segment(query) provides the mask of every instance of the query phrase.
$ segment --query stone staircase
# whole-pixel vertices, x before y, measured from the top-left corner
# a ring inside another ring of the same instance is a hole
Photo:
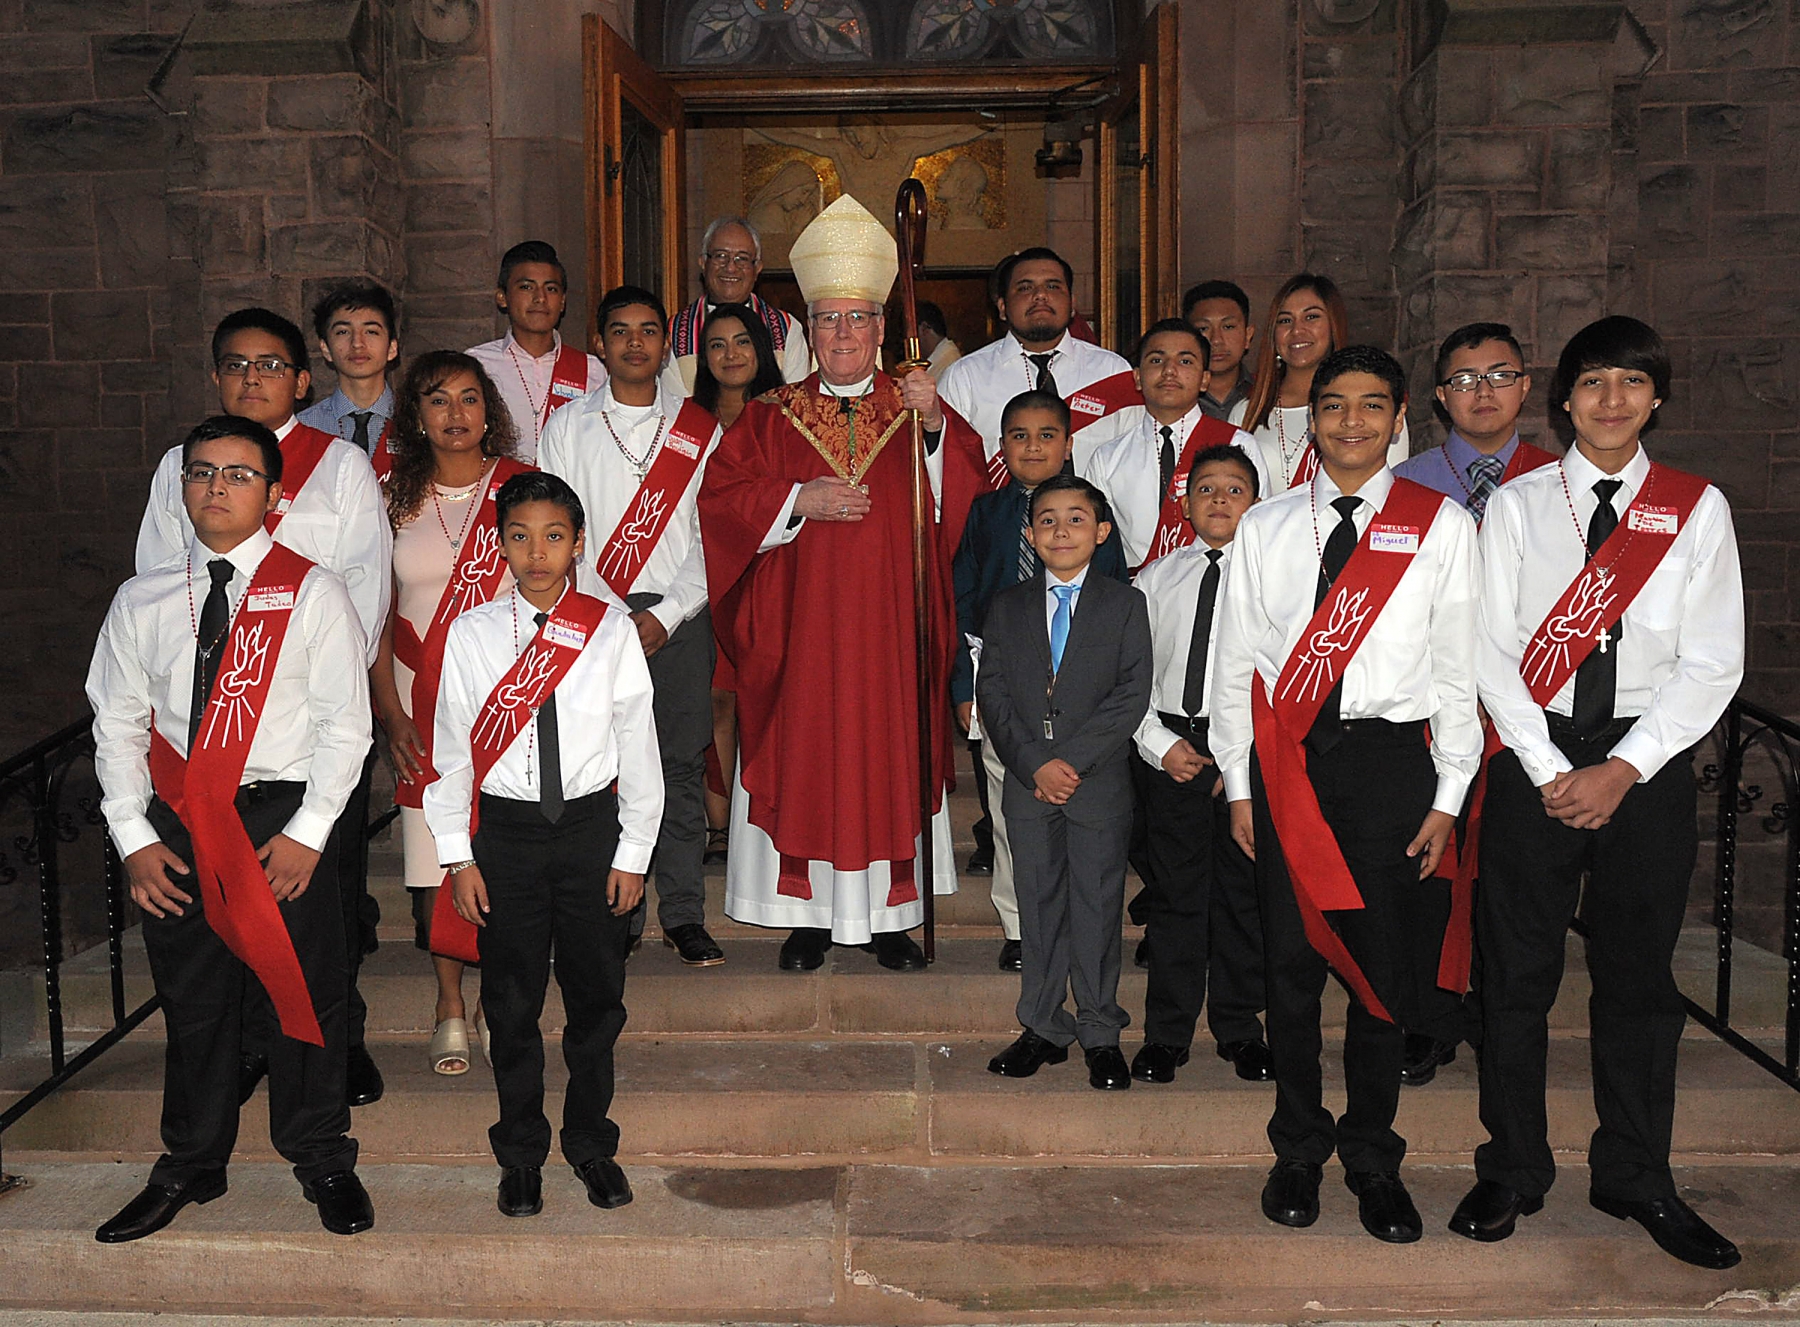
[[[1077,1058],[1020,1083],[989,1076],[985,1060],[1014,1035],[1015,978],[994,969],[999,938],[981,879],[940,904],[939,963],[925,975],[884,973],[869,954],[839,948],[816,974],[777,972],[777,939],[719,916],[723,879],[711,880],[714,931],[729,955],[724,967],[687,971],[653,936],[632,962],[615,1112],[637,1201],[610,1214],[588,1206],[573,1175],[552,1159],[542,1217],[511,1222],[493,1208],[495,1172],[484,1138],[495,1108],[485,1063],[457,1080],[434,1076],[425,1064],[432,991],[426,957],[413,949],[392,846],[378,844],[375,864],[385,916],[382,949],[363,968],[373,1050],[388,1080],[385,1099],[354,1114],[363,1176],[377,1204],[377,1229],[350,1241],[325,1234],[268,1141],[262,1091],[246,1110],[229,1194],[141,1244],[100,1247],[91,1231],[140,1186],[158,1149],[161,1020],[151,1021],[7,1135],[6,1165],[31,1185],[0,1200],[0,1310],[46,1310],[71,1323],[85,1311],[298,1316],[916,1323],[1461,1318],[1691,1317],[1752,1311],[1800,1320],[1800,1098],[1697,1028],[1684,1042],[1675,1144],[1685,1197],[1741,1244],[1745,1261],[1728,1273],[1701,1272],[1669,1260],[1639,1231],[1589,1209],[1582,1157],[1593,1120],[1586,1066],[1586,982],[1577,948],[1553,1019],[1551,1128],[1565,1172],[1546,1208],[1503,1245],[1476,1246],[1444,1230],[1481,1136],[1470,1053],[1403,1097],[1398,1126],[1412,1146],[1406,1173],[1427,1225],[1423,1242],[1392,1248],[1363,1234],[1337,1168],[1328,1168],[1321,1221],[1303,1233],[1275,1227],[1259,1215],[1271,1089],[1238,1081],[1207,1040],[1174,1085],[1104,1095],[1088,1088]],[[98,953],[66,972],[66,1018],[75,1038],[111,1017]],[[1781,965],[1739,967],[1739,1021],[1780,1026]],[[30,1047],[0,1062],[0,1105],[44,1073]],[[1683,982],[1697,992],[1709,977],[1710,937],[1696,931],[1683,943]],[[131,1002],[150,988],[140,949],[129,954]],[[1141,1012],[1143,974],[1127,971],[1121,1000]],[[563,1073],[551,1054],[548,1111],[559,1118]],[[6,989],[15,1043],[24,996]],[[1327,1092],[1342,1084],[1328,1039]],[[544,1026],[561,1027],[553,984]]]

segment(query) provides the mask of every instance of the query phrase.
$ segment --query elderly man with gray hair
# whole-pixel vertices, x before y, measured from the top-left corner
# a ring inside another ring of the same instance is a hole
[[[664,391],[680,398],[692,395],[698,359],[705,349],[699,345],[701,328],[712,309],[721,303],[746,303],[761,319],[770,332],[784,381],[792,383],[804,380],[813,367],[804,329],[794,317],[753,293],[763,267],[761,239],[757,229],[743,216],[727,216],[714,219],[704,233],[698,262],[702,296],[678,312],[671,320],[663,384]]]

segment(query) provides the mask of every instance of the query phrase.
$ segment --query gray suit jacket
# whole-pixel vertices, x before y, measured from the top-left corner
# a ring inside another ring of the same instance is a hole
[[[1076,604],[1060,670],[1050,691],[1050,653],[1045,606],[1045,572],[1001,592],[994,598],[985,621],[976,691],[982,732],[1007,768],[1002,810],[1008,819],[1061,813],[1087,823],[1126,813],[1131,806],[1130,739],[1148,709],[1154,664],[1146,601],[1137,589],[1090,571]],[[1067,804],[1059,808],[1035,799],[1035,771],[1054,757],[1068,761],[1082,781]],[[1052,720],[1054,737],[1045,738],[1045,719]]]

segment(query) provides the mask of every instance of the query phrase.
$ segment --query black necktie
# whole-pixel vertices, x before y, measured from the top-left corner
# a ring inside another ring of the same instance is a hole
[[[369,435],[369,426],[373,412],[353,412],[351,417],[355,421],[351,443],[367,455],[371,453],[371,441]]]
[[[208,561],[207,567],[211,580],[211,586],[199,617],[196,640],[193,686],[188,734],[188,746],[190,757],[198,742],[203,717],[220,668],[229,622],[229,603],[227,588],[233,573],[232,563],[223,557]]]
[[[1059,396],[1061,395],[1050,367],[1050,362],[1055,352],[1037,354],[1028,354],[1027,358],[1037,369],[1036,389],[1050,392]]]
[[[1622,634],[1622,623],[1613,628],[1578,667],[1572,706],[1572,719],[1578,735],[1591,737],[1613,721],[1616,690],[1617,656],[1613,648]],[[1602,479],[1592,485],[1598,501],[1587,531],[1587,550],[1590,561],[1617,527],[1618,517],[1612,504],[1613,497],[1622,486],[1622,480]]]
[[[1221,575],[1220,562],[1223,550],[1209,549],[1205,555],[1209,563],[1201,581],[1196,602],[1196,611],[1187,662],[1182,701],[1183,713],[1195,717],[1204,706],[1206,671],[1211,632]]]
[[[1323,603],[1332,585],[1349,561],[1358,541],[1354,517],[1361,500],[1348,494],[1333,501],[1332,505],[1341,517],[1323,547],[1315,600],[1315,609]],[[1324,701],[1307,738],[1307,744],[1317,753],[1329,752],[1343,737],[1341,718],[1343,679],[1340,673]]]
[[[1159,431],[1161,440],[1159,453],[1160,469],[1160,485],[1158,496],[1158,505],[1169,495],[1176,462],[1171,425],[1161,425]]]
[[[540,755],[540,809],[545,819],[553,824],[559,820],[564,810],[564,800],[554,691],[543,700],[536,717],[536,737]],[[549,614],[538,612],[534,619],[539,629],[543,626]]]

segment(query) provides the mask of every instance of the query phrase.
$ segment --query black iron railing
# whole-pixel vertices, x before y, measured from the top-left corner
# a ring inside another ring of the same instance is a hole
[[[124,947],[125,930],[137,920],[128,903],[123,871],[100,812],[98,794],[70,797],[71,773],[92,763],[94,751],[90,716],[69,725],[0,764],[0,813],[16,805],[30,817],[28,830],[0,848],[0,884],[18,883],[26,871],[35,871],[41,931],[40,959],[43,975],[44,1034],[49,1054],[49,1074],[0,1113],[0,1137],[31,1110],[144,1022],[160,1005],[155,994],[127,1011]],[[93,899],[91,878],[65,878],[62,850],[80,838],[84,827],[94,828],[100,840],[111,1023],[72,1056],[64,1024],[63,967],[72,955],[65,925],[69,900]],[[397,817],[397,809],[390,808],[370,820],[366,833],[372,837]],[[18,1183],[0,1166],[0,1194]]]
[[[1702,789],[1717,791],[1717,869],[1712,920],[1716,930],[1716,964],[1713,999],[1709,1007],[1689,998],[1689,1013],[1706,1028],[1790,1086],[1800,1091],[1800,773],[1800,725],[1753,703],[1736,698],[1713,735],[1719,746],[1719,761],[1702,766]],[[1764,930],[1779,928],[1780,961],[1785,967],[1780,1053],[1752,1038],[1733,1022],[1734,966],[1745,885],[1744,820],[1757,816],[1780,880],[1778,918],[1763,917]],[[1771,764],[1777,796],[1764,812],[1757,809],[1767,792],[1755,772],[1746,768],[1753,759]]]

